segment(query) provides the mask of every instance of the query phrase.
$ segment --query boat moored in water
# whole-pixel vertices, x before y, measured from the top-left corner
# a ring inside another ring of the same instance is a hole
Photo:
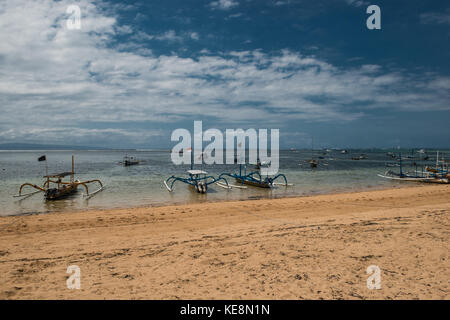
[[[76,180],[74,178],[74,158],[72,155],[72,171],[53,174],[47,174],[43,177],[46,179],[42,187],[36,185],[31,183],[25,183],[20,186],[18,194],[13,197],[27,197],[43,191],[45,200],[56,200],[64,198],[75,193],[79,185],[82,185],[86,191],[85,197],[91,197],[104,189],[102,182],[97,179],[84,181]],[[88,183],[89,184],[94,182],[99,184],[100,188],[93,192],[89,193]],[[26,194],[22,194],[23,189],[28,186],[38,190],[36,191]],[[37,160],[42,161],[46,161],[46,156],[42,156]],[[68,176],[70,177],[69,181],[64,181],[63,179]],[[46,162],[46,171],[48,170]]]

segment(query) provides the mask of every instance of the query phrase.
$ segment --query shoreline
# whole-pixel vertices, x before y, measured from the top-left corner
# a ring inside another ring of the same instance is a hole
[[[131,208],[91,210],[0,217],[0,271],[3,275],[0,281],[0,298],[7,299],[275,299],[449,299],[448,245],[449,241],[450,185],[416,185],[389,189],[271,199],[239,200]],[[366,268],[370,265],[378,265],[382,271],[382,290],[369,290],[366,286]],[[78,264],[82,273],[82,290],[70,290],[66,288],[67,266]]]
[[[427,183],[415,183],[413,184],[402,182],[395,186],[389,185],[384,186],[380,185],[362,187],[357,190],[353,190],[345,187],[341,189],[332,191],[320,191],[311,193],[300,194],[296,194],[285,196],[278,196],[276,195],[271,197],[259,196],[250,196],[246,198],[238,199],[232,199],[228,200],[224,199],[210,200],[201,200],[190,202],[172,202],[166,203],[162,202],[124,206],[100,207],[96,208],[55,210],[45,211],[40,211],[20,213],[12,214],[0,215],[0,218],[7,217],[14,217],[40,215],[66,213],[77,213],[89,211],[102,211],[121,210],[132,209],[155,208],[171,206],[212,203],[221,203],[237,201],[248,201],[267,200],[284,199],[299,198],[326,195],[333,195],[337,194],[366,192],[388,190],[395,190],[405,188],[413,188],[419,186],[427,186]]]

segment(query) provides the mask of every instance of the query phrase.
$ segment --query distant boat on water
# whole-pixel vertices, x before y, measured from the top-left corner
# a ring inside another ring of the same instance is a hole
[[[144,162],[144,161],[136,159],[135,157],[131,156],[125,155],[122,161],[118,163],[124,166],[129,166],[138,165]]]
[[[361,156],[356,157],[352,157],[352,160],[362,160],[367,159],[367,156],[364,154],[359,155]]]
[[[313,169],[318,167],[319,161],[316,159],[314,159],[314,139],[312,136],[312,141],[311,156],[311,160],[309,162],[311,168]]]

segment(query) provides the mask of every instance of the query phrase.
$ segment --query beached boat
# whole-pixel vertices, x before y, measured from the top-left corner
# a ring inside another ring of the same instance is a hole
[[[56,200],[64,198],[76,192],[79,185],[82,185],[86,191],[85,197],[91,197],[104,189],[102,182],[97,179],[84,181],[74,180],[74,158],[72,155],[72,171],[53,174],[47,174],[43,177],[46,179],[42,187],[36,185],[31,183],[25,183],[20,186],[18,194],[13,197],[27,197],[38,193],[43,192],[46,200]],[[99,184],[100,188],[93,192],[89,193],[88,183],[89,184],[94,182]],[[26,194],[22,194],[23,189],[28,186],[38,190],[36,191]],[[42,156],[37,160],[46,162],[46,173],[48,169],[46,160],[46,156]],[[70,177],[69,181],[63,181],[63,179],[68,176]]]

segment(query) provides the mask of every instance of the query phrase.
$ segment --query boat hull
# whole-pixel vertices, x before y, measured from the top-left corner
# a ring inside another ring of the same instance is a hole
[[[45,193],[45,199],[48,200],[56,200],[64,198],[76,192],[77,190],[78,185],[74,183],[75,184],[72,184],[64,185],[59,188],[54,188],[48,189]]]
[[[378,174],[379,177],[392,180],[401,181],[419,182],[424,183],[432,183],[445,184],[449,184],[450,180],[446,178],[434,178],[416,177],[412,177],[406,176],[402,177],[400,176],[396,176],[384,175]]]
[[[244,184],[257,187],[265,188],[269,188],[272,186],[269,183],[265,182],[261,182],[245,180],[239,178],[235,178],[238,183]]]
[[[123,164],[125,166],[129,166],[138,165],[139,163],[139,161],[124,161]]]

